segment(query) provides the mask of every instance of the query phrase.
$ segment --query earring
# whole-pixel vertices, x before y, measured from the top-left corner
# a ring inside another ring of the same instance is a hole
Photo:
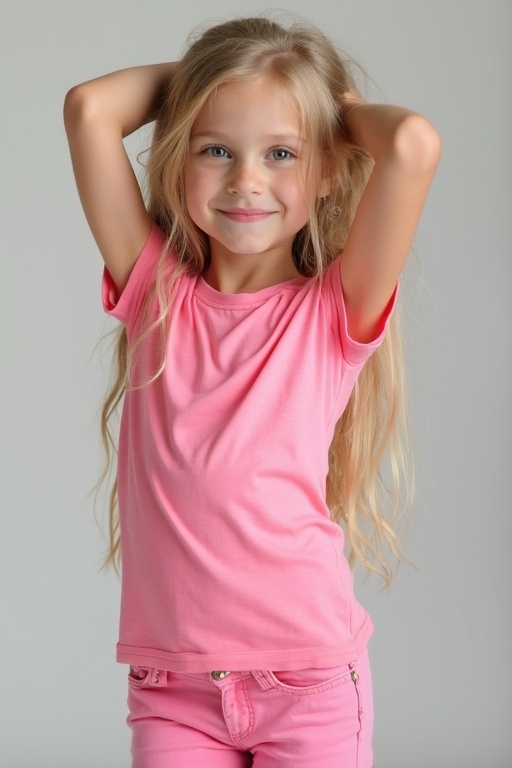
[[[338,205],[334,205],[330,210],[328,214],[329,218],[332,220],[338,219],[342,212],[342,210]]]

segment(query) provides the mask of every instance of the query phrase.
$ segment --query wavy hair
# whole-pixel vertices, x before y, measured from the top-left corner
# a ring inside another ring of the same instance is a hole
[[[185,272],[193,276],[204,272],[209,260],[208,239],[191,220],[186,206],[183,173],[192,126],[203,106],[226,84],[237,82],[259,82],[266,78],[292,95],[300,114],[302,130],[316,150],[310,166],[311,179],[319,167],[331,186],[328,201],[317,199],[311,210],[308,223],[296,235],[292,256],[301,274],[317,279],[334,258],[342,253],[356,208],[372,167],[372,160],[364,150],[352,143],[344,129],[340,107],[344,93],[356,87],[351,64],[316,27],[302,22],[284,26],[264,16],[231,20],[208,29],[191,41],[161,100],[146,169],[148,210],[167,238],[143,312],[145,326],[139,337],[128,345],[125,329],[121,329],[117,346],[115,376],[102,410],[102,436],[109,466],[113,460],[116,446],[108,425],[127,388],[138,347],[153,332],[161,335],[162,358],[150,381],[160,375],[164,367],[167,323],[176,280]],[[327,500],[333,519],[345,527],[350,545],[349,561],[358,561],[390,583],[396,562],[401,558],[397,527],[409,475],[404,380],[398,313],[393,314],[385,340],[362,369],[347,407],[336,427],[329,453]],[[116,484],[110,496],[110,547],[104,565],[119,565],[120,547]],[[178,266],[169,274],[168,249],[178,256]],[[335,220],[328,216],[331,206],[338,205],[343,213]],[[158,316],[150,318],[149,308],[157,298]]]

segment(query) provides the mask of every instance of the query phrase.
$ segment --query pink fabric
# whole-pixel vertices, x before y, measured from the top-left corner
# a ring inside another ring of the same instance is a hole
[[[209,674],[182,674],[149,668],[131,668],[128,701],[130,712],[128,723],[132,729],[132,768],[250,768],[334,768],[371,768],[373,761],[371,740],[373,724],[372,684],[367,652],[360,660],[338,668],[289,672],[272,672],[265,670],[232,673],[217,681]]]
[[[182,276],[172,308],[165,373],[154,382],[126,393],[119,444],[119,493],[123,564],[120,636],[117,651],[118,661],[173,671],[204,672],[214,669],[296,669],[339,666],[361,656],[372,632],[371,620],[354,597],[352,577],[343,553],[343,531],[330,520],[324,497],[328,449],[335,425],[345,406],[362,365],[381,342],[394,299],[390,303],[379,338],[370,344],[356,344],[347,334],[339,269],[335,261],[320,282],[301,277],[249,294],[222,295],[199,277]],[[108,272],[104,280],[104,308],[124,323],[133,334],[165,240],[155,224],[118,303]],[[137,358],[137,376],[152,372],[157,353],[151,336]]]

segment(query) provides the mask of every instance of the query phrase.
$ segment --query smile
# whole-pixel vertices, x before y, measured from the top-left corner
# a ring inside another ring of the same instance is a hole
[[[251,223],[264,220],[272,215],[274,211],[268,211],[256,209],[218,209],[221,214],[232,221],[243,223]]]

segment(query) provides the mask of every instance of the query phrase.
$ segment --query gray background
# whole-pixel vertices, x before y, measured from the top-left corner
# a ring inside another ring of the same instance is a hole
[[[510,310],[511,268],[510,37],[512,3],[494,0],[441,2],[296,0],[280,7],[309,16],[362,62],[388,101],[402,103],[429,115],[444,139],[444,155],[426,207],[406,277],[407,335],[414,437],[418,463],[418,487],[407,552],[415,567],[403,566],[389,595],[372,579],[360,585],[359,596],[375,618],[376,634],[372,644],[376,707],[376,768],[508,768],[512,765],[511,584],[509,558],[511,500]],[[2,623],[0,765],[9,768],[123,768],[129,765],[129,732],[125,725],[125,668],[114,663],[119,591],[117,579],[96,573],[103,544],[87,496],[101,464],[96,415],[108,372],[108,344],[94,345],[110,327],[99,304],[100,259],[81,212],[73,182],[61,116],[64,94],[73,84],[119,67],[176,58],[189,31],[200,21],[263,10],[264,5],[229,0],[207,1],[108,0],[4,2],[1,11],[2,198],[2,455],[0,464]],[[144,146],[144,136],[130,140],[131,153]]]

